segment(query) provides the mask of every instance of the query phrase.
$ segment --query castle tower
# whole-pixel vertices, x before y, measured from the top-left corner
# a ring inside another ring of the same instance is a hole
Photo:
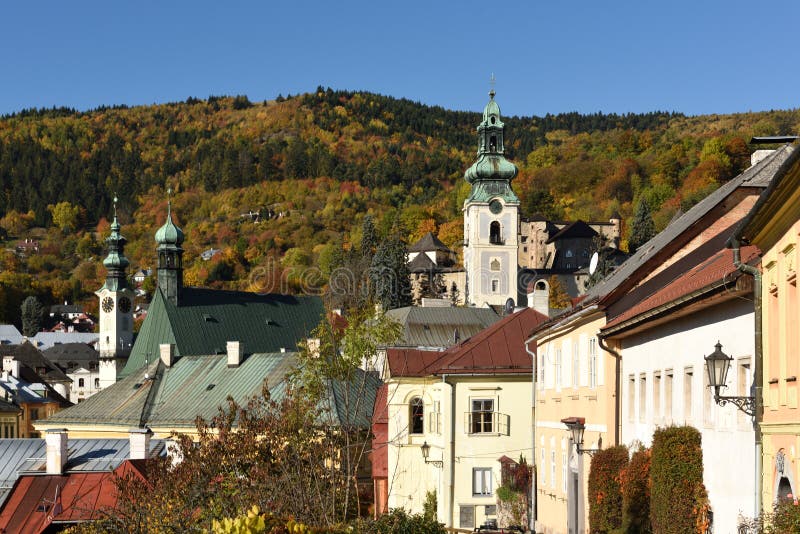
[[[174,223],[171,216],[171,202],[168,202],[168,209],[166,223],[155,233],[155,240],[158,245],[157,249],[158,255],[157,280],[158,287],[169,301],[177,306],[183,283],[182,256],[183,252],[181,246],[184,240],[184,233]]]
[[[108,247],[108,254],[103,263],[107,270],[106,280],[102,288],[95,293],[99,299],[99,373],[100,387],[104,388],[116,382],[118,365],[124,363],[131,351],[133,339],[133,303],[134,293],[128,286],[126,272],[129,262],[124,255],[124,246],[127,239],[121,234],[116,212],[117,197],[114,197],[114,217],[111,226],[111,233],[106,240]]]
[[[477,161],[465,172],[465,180],[472,185],[471,192],[464,204],[464,265],[467,277],[465,298],[468,305],[503,305],[511,298],[516,303],[518,296],[517,280],[518,256],[519,200],[511,188],[510,182],[518,172],[516,166],[504,157],[504,126],[500,119],[500,108],[494,99],[495,93],[493,89],[489,94],[490,99],[483,112],[483,118],[478,127],[479,144]]]

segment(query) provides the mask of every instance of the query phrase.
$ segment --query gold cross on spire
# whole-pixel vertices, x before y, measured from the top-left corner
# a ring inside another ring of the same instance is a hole
[[[490,82],[490,88],[489,97],[493,99],[496,93],[495,92],[495,87],[496,81],[495,77],[493,73],[491,73]]]
[[[118,198],[116,194],[116,192],[113,200],[114,217],[116,220],[117,214],[117,208]]]

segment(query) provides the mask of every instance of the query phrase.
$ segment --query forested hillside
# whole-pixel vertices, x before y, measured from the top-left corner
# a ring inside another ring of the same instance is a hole
[[[457,112],[374,94],[319,89],[311,94],[252,104],[245,96],[188,99],[184,102],[131,108],[117,107],[81,112],[67,109],[31,110],[0,118],[0,238],[5,240],[0,276],[0,321],[17,321],[21,296],[34,293],[46,302],[87,298],[101,284],[103,245],[115,193],[120,197],[119,212],[133,268],[154,266],[153,232],[164,220],[168,187],[173,188],[173,215],[187,234],[185,263],[187,283],[256,289],[280,289],[276,281],[284,270],[288,283],[282,289],[296,290],[306,281],[298,277],[307,266],[320,267],[313,284],[323,283],[337,251],[359,241],[362,217],[372,212],[380,233],[398,232],[410,242],[431,229],[453,247],[461,240],[461,207],[468,187],[461,177],[476,155],[479,112]],[[603,219],[616,210],[629,222],[639,201],[647,202],[660,230],[673,216],[749,165],[750,136],[795,133],[800,129],[800,112],[795,110],[694,117],[659,112],[632,115],[574,114],[505,118],[508,155],[521,169],[514,186],[523,203],[523,215],[541,214],[562,219]],[[14,244],[24,237],[40,241],[40,252],[22,257],[14,252]],[[208,262],[199,255],[210,247],[222,250]]]

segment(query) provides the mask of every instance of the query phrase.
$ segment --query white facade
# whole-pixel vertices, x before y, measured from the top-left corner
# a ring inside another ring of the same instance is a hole
[[[388,398],[388,505],[389,509],[402,507],[413,513],[422,513],[427,491],[437,493],[437,515],[439,521],[456,528],[472,529],[497,516],[496,491],[501,481],[500,457],[504,455],[516,460],[521,455],[531,462],[530,430],[532,421],[530,407],[531,375],[466,377],[451,376],[445,378],[397,378],[389,381]],[[420,398],[424,407],[421,426],[412,422],[413,405]],[[422,446],[426,442],[430,447],[428,463],[423,459]],[[476,415],[479,407],[491,410],[482,415]]]
[[[728,377],[728,389],[720,391],[721,395],[750,395],[754,349],[754,318],[752,302],[735,299],[622,339],[622,443],[630,446],[638,442],[650,447],[655,429],[671,425],[690,425],[700,430],[702,437],[704,481],[708,494],[714,521],[713,528],[715,533],[736,533],[738,515],[753,517],[755,502],[755,450],[752,418],[731,405],[718,406],[709,387],[704,357],[714,351],[716,342],[721,342],[723,351],[734,358]]]
[[[100,357],[100,378],[99,388],[102,389],[116,383],[118,359],[128,357],[132,348],[133,340],[133,311],[134,293],[129,287],[116,291],[110,291],[105,286],[95,293],[99,298],[99,331],[98,350]]]
[[[518,295],[517,288],[517,264],[519,209],[518,203],[507,203],[500,199],[493,200],[502,206],[502,210],[496,214],[491,211],[488,203],[468,203],[464,209],[464,264],[467,275],[467,304],[481,306],[487,304],[503,306],[510,297],[517,304]]]

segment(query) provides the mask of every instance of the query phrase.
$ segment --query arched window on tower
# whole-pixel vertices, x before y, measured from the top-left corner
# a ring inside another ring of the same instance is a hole
[[[490,263],[490,270],[493,271],[500,271],[501,269],[500,261],[499,260],[495,258]]]
[[[490,225],[490,244],[503,244],[502,242],[500,230],[500,223],[497,221],[493,221]]]
[[[83,388],[85,384],[85,382],[84,378],[79,378],[78,382],[78,386],[79,388]]]
[[[497,140],[496,136],[491,136],[490,139],[489,145],[489,149],[492,153],[493,152],[497,150]]]
[[[409,404],[409,434],[424,434],[424,401],[419,397],[413,397]]]

